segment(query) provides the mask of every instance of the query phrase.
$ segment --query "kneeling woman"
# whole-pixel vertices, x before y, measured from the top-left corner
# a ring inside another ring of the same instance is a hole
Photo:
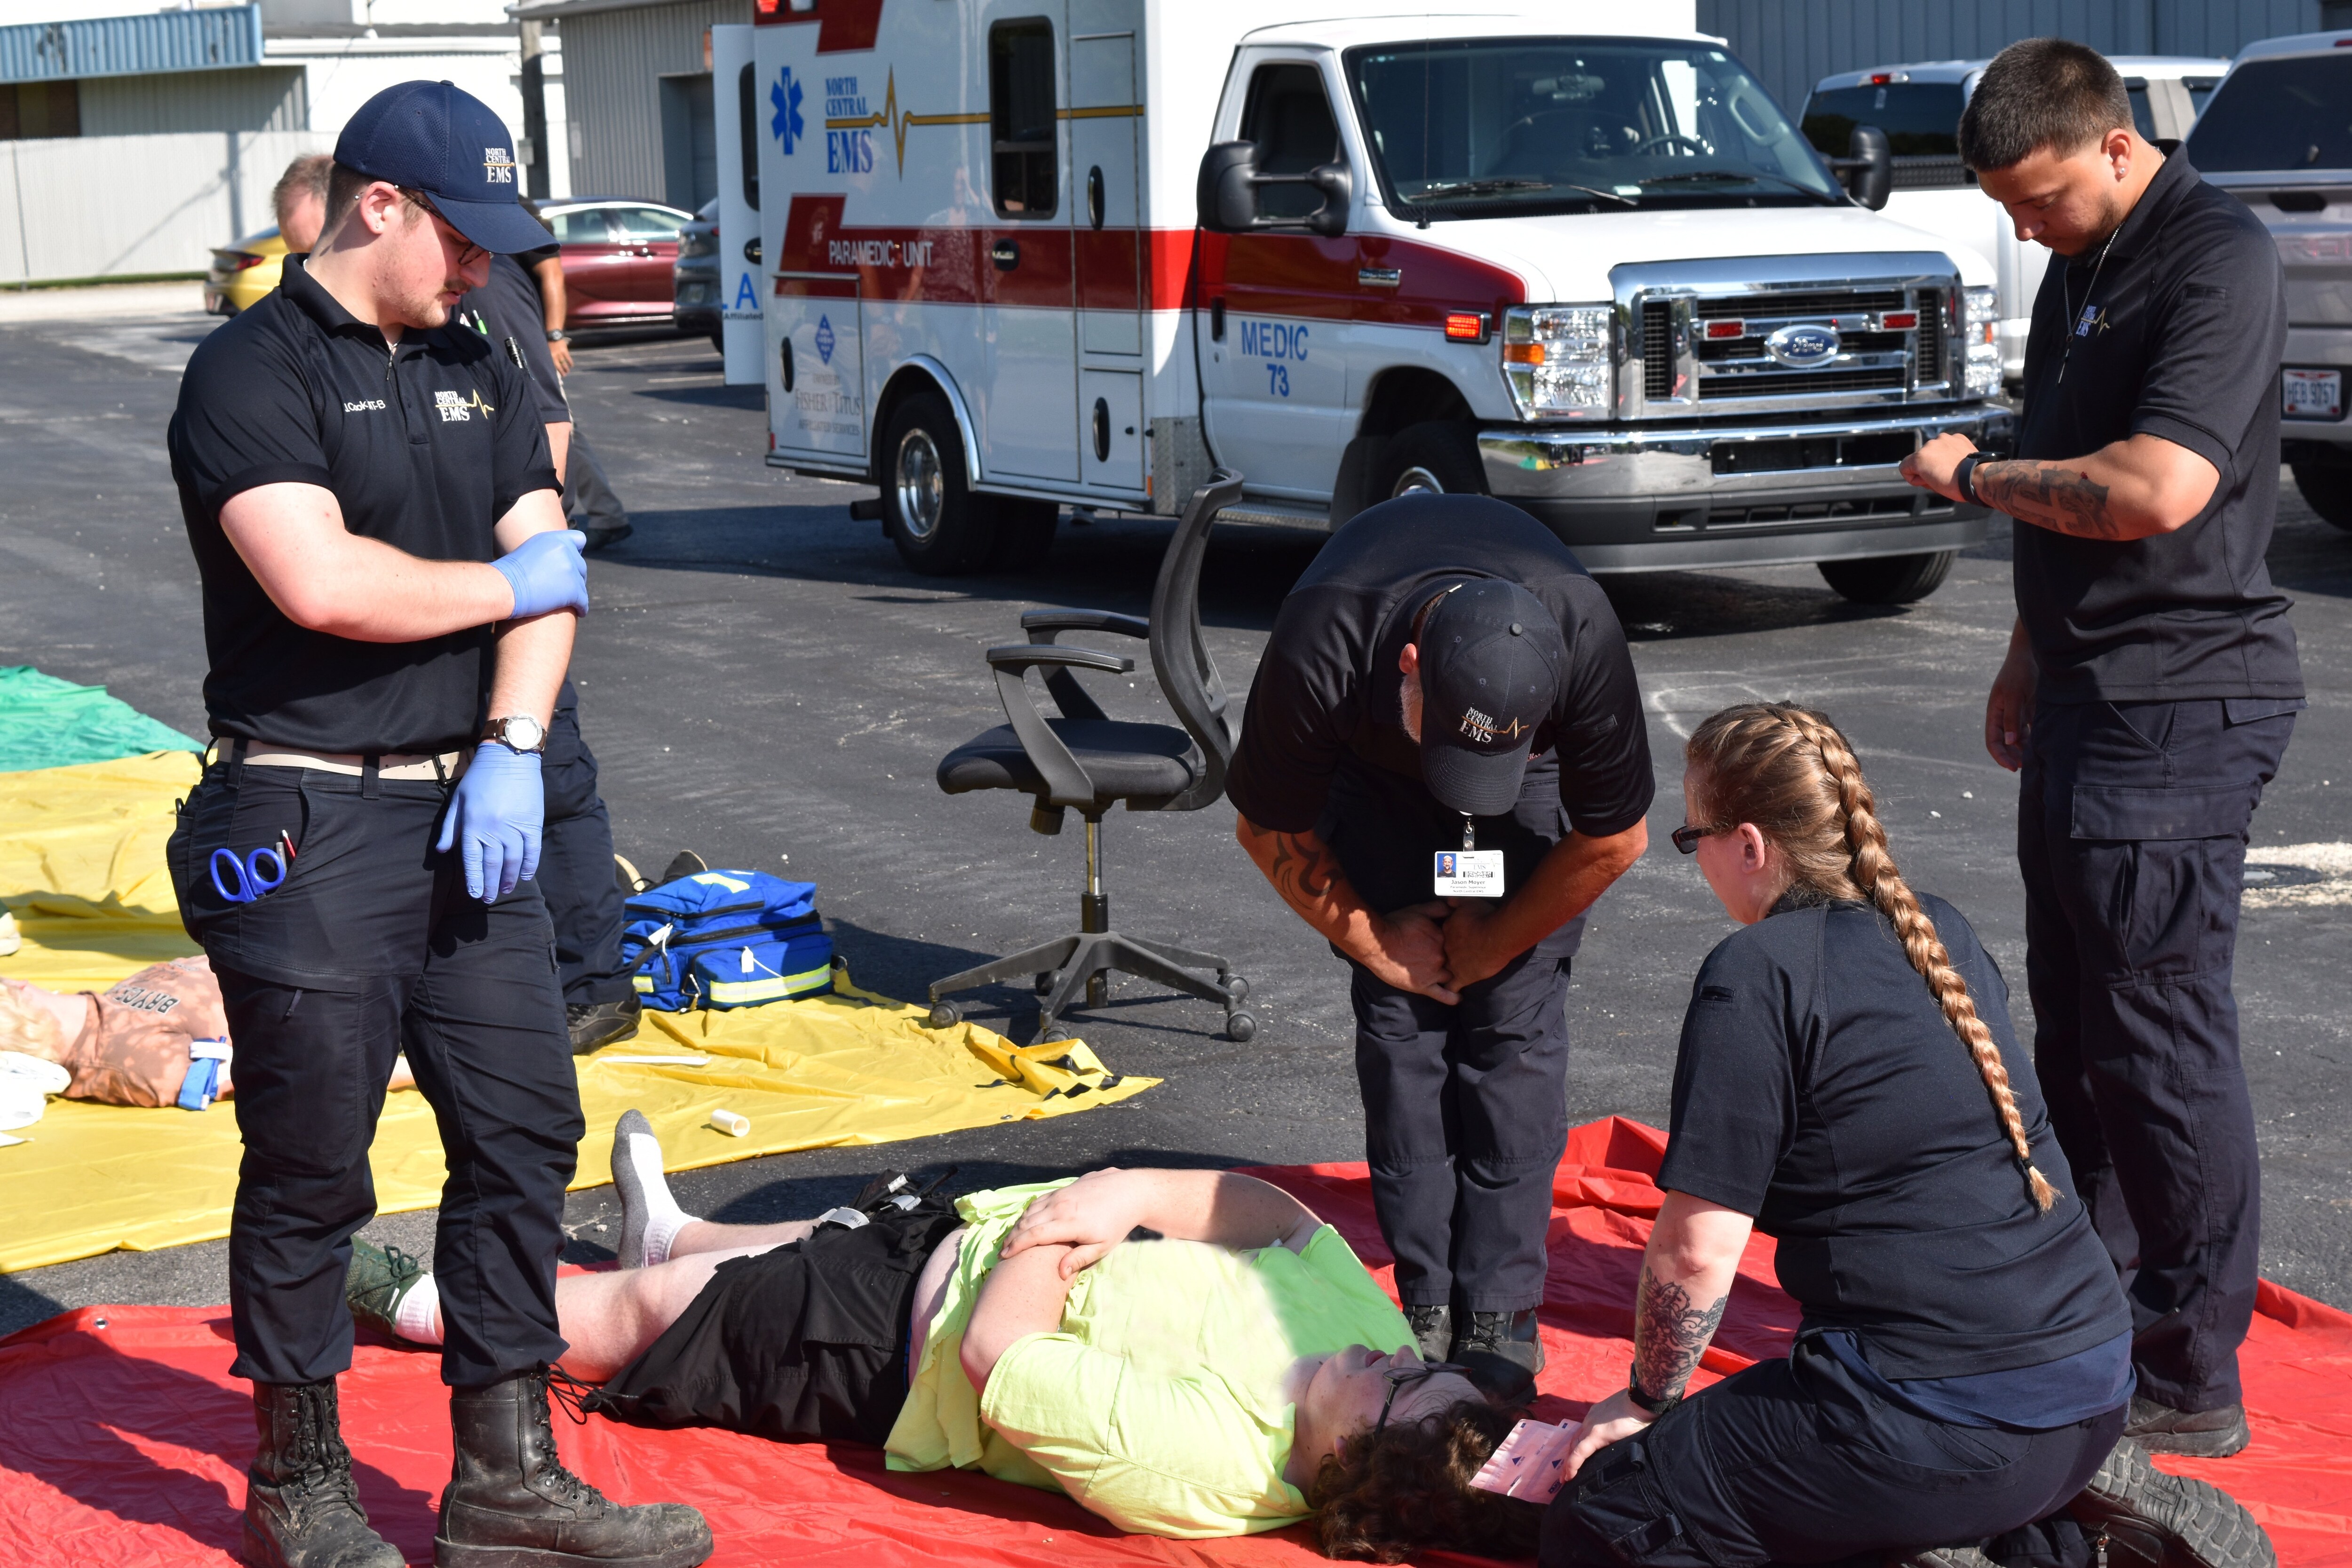
[[[2002,978],[1958,910],[1911,892],[1897,874],[1868,787],[1843,736],[1820,713],[1779,703],[1730,708],[1702,723],[1686,746],[1686,826],[1674,836],[1742,929],[1714,949],[1694,984],[1674,1079],[1671,1142],[1657,1179],[1666,1194],[1637,1283],[1635,1353],[1627,1389],[1592,1407],[1570,1453],[1579,1473],[1546,1514],[1541,1561],[1554,1565],[1817,1563],[1961,1546],[2046,1563],[2088,1558],[2083,1529],[2106,1527],[2126,1558],[2249,1565],[2269,1560],[2258,1526],[2221,1493],[2156,1473],[2121,1436],[2132,1388],[2130,1314],[2047,1124],[2032,1071],[2012,1038]],[[1804,1311],[1793,1351],[1681,1403],[1685,1386],[1721,1318],[1744,1247],[1754,1226],[1778,1238],[1778,1279]]]
[[[778,1439],[853,1439],[885,1446],[891,1469],[980,1468],[1001,1479],[1058,1490],[1126,1531],[1175,1537],[1216,1537],[1279,1529],[1314,1513],[1328,1552],[1394,1562],[1423,1543],[1519,1555],[1533,1540],[1528,1506],[1469,1486],[1510,1421],[1455,1367],[1420,1361],[1410,1325],[1335,1231],[1280,1188],[1234,1173],[1100,1170],[1070,1182],[971,1194],[953,1203],[882,1178],[856,1203],[812,1220],[746,1227],[688,1217],[669,1196],[658,1142],[634,1110],[616,1128],[612,1163],[624,1210],[620,1271],[560,1279],[556,1303],[569,1374],[596,1386],[586,1405],[650,1426],[717,1426]],[[432,1277],[398,1254],[356,1241],[349,1292],[354,1314],[414,1342],[438,1342],[441,1330]]]

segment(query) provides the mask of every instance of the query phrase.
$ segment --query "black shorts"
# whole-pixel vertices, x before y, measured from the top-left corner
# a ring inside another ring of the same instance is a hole
[[[908,1394],[908,1317],[919,1276],[936,1246],[961,1224],[950,1200],[932,1195],[910,1211],[888,1210],[862,1228],[826,1226],[803,1241],[721,1263],[688,1308],[651,1347],[585,1403],[623,1420],[658,1427],[711,1426],[779,1440],[853,1439],[878,1445],[886,1439]]]

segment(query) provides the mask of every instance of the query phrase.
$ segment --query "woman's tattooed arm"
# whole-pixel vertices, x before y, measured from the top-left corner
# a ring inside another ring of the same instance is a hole
[[[1680,1395],[1720,1322],[1727,1301],[1727,1292],[1704,1307],[1696,1303],[1685,1287],[1660,1279],[1645,1261],[1637,1289],[1634,1362],[1642,1392],[1654,1400]]]

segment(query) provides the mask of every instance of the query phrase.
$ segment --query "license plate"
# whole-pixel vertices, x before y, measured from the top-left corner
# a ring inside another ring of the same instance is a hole
[[[2282,416],[2287,419],[2336,420],[2343,418],[2343,374],[2340,370],[2282,369]]]

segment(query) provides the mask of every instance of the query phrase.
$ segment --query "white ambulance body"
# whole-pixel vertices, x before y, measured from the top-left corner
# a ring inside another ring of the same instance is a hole
[[[1577,0],[1522,16],[1445,13],[1332,20],[1293,0],[761,0],[755,38],[772,465],[878,483],[875,511],[910,565],[937,573],[1018,564],[1045,549],[1062,505],[1171,515],[1219,462],[1248,481],[1238,520],[1326,527],[1402,489],[1486,490],[1527,508],[1601,571],[1810,560],[1856,597],[1917,597],[1985,528],[1981,516],[1904,487],[1894,468],[1924,435],[1954,428],[1992,444],[2007,431],[1990,343],[1990,268],[1849,201],[1781,112],[1716,40],[1691,32],[1690,0],[1642,13]]]

